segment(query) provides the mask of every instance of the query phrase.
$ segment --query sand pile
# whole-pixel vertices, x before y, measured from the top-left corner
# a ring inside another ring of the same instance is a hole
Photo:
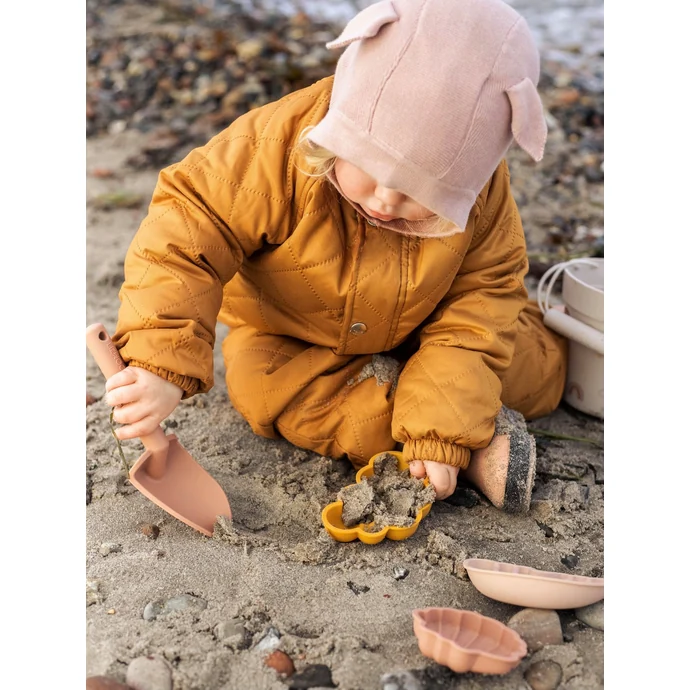
[[[374,461],[374,473],[372,477],[364,477],[361,482],[344,487],[338,494],[338,500],[344,501],[342,518],[346,528],[361,523],[371,523],[367,529],[374,532],[389,526],[406,527],[413,523],[419,510],[425,505],[434,502],[436,495],[432,486],[425,486],[424,481],[411,476],[409,470],[399,471],[396,457],[390,453],[382,453]]]

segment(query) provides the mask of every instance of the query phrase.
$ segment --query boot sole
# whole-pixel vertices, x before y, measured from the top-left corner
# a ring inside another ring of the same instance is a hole
[[[510,440],[510,452],[505,491],[502,510],[510,514],[523,513],[528,513],[530,506],[536,471],[536,441],[526,430],[524,433],[512,434]]]

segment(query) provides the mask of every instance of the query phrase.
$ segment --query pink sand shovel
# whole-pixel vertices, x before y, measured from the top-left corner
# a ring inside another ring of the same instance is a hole
[[[167,435],[159,426],[156,431],[140,439],[146,450],[132,467],[129,473],[130,482],[143,494],[161,508],[181,521],[209,537],[213,535],[213,530],[217,515],[232,518],[228,500],[220,485],[207,473],[181,445],[174,434]],[[86,333],[87,346],[106,379],[125,368],[123,360],[102,324],[97,323],[88,327]]]

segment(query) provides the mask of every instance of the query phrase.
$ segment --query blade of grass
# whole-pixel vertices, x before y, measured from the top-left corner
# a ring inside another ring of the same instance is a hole
[[[533,435],[538,436],[561,440],[566,440],[591,444],[599,448],[603,449],[603,444],[598,441],[581,437],[566,435],[539,429],[528,428],[527,431]]]
[[[113,416],[114,414],[114,407],[110,413],[109,420],[110,422],[111,432],[116,442],[122,464],[126,475],[130,474],[129,473],[129,467],[127,462],[122,448],[121,443],[115,432]]]

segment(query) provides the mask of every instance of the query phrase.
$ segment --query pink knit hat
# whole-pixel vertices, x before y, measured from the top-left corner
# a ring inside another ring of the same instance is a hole
[[[326,45],[329,49],[348,46],[337,63],[329,112],[308,134],[309,139],[366,172],[382,185],[399,191],[458,226],[443,234],[452,234],[463,231],[475,200],[514,140],[536,161],[542,158],[547,131],[542,106],[536,87],[539,76],[539,54],[525,20],[503,0],[382,0],[363,10],[349,22],[339,37]],[[422,220],[420,226],[414,234],[426,235]],[[402,226],[391,228],[405,233]]]

